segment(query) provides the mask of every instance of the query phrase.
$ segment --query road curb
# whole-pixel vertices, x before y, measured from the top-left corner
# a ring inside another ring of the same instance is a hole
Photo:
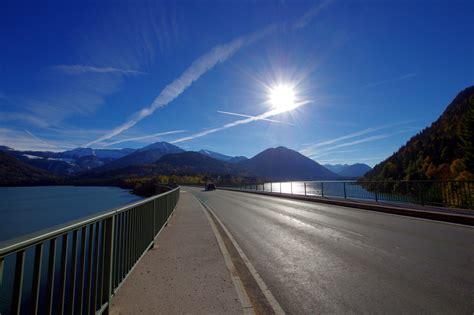
[[[358,202],[353,202],[345,200],[338,200],[306,196],[302,195],[294,195],[282,193],[276,193],[256,191],[239,190],[230,188],[220,187],[217,189],[230,191],[263,195],[282,198],[299,200],[333,205],[356,208],[361,209],[406,216],[414,217],[432,220],[466,225],[470,226],[474,226],[474,216],[458,214],[451,214],[426,210],[418,210],[394,206],[384,204],[384,205],[362,203]]]

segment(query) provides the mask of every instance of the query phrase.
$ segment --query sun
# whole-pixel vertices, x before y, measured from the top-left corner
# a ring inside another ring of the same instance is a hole
[[[278,111],[285,112],[295,108],[295,93],[294,88],[289,85],[284,84],[280,84],[270,89],[269,101],[273,108]]]

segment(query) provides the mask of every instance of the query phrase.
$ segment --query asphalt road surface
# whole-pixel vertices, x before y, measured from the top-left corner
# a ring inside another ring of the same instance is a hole
[[[190,192],[210,206],[234,237],[284,310],[289,313],[299,314],[318,313],[411,313],[474,314],[474,228],[465,226],[363,210],[238,192],[220,191],[205,192],[198,188],[185,187],[186,191]]]

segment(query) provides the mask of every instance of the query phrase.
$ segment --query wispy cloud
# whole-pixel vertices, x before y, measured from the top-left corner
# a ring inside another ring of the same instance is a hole
[[[31,150],[36,151],[40,150],[55,151],[64,151],[62,150],[73,148],[74,146],[67,142],[61,141],[52,141],[46,142],[38,137],[34,135],[30,132],[25,130],[19,130],[4,128],[0,128],[0,144],[19,150]]]
[[[377,82],[370,83],[364,86],[364,88],[370,88],[375,87],[388,83],[396,82],[404,80],[415,77],[418,74],[416,73],[408,73],[397,77],[379,81]]]
[[[84,65],[56,65],[51,68],[56,70],[67,74],[76,75],[89,73],[104,74],[128,75],[141,75],[146,74],[145,72],[137,71],[138,70],[123,69],[111,67],[99,67]]]
[[[236,113],[223,111],[218,110],[217,112],[219,113],[236,116],[243,117],[251,118],[255,118],[256,116],[247,115],[243,114]],[[269,119],[259,119],[262,120],[277,123],[290,125],[293,126],[295,125],[293,124],[277,120]]]
[[[24,127],[29,127],[34,126],[42,128],[61,125],[65,119],[78,115],[85,116],[92,114],[95,110],[106,102],[106,96],[111,94],[117,91],[124,80],[123,76],[95,76],[91,78],[84,76],[75,76],[67,80],[58,76],[54,76],[48,79],[49,84],[36,92],[34,96],[9,96],[9,101],[16,109],[13,111],[6,111],[0,112],[0,121],[19,121],[27,123]]]
[[[315,150],[320,147],[332,144],[340,141],[349,139],[363,135],[372,132],[376,131],[378,129],[372,128],[368,128],[363,130],[362,130],[348,134],[347,135],[336,138],[318,143],[310,145],[310,146],[302,150],[300,150],[300,153],[307,155],[311,154]]]
[[[284,110],[280,109],[276,109],[269,111],[257,116],[252,116],[248,118],[240,120],[235,121],[224,125],[220,127],[209,129],[196,133],[192,135],[175,140],[170,143],[177,143],[192,140],[198,138],[217,132],[224,130],[241,125],[250,123],[255,121],[262,120],[284,113],[290,110],[293,110],[300,107],[311,103],[311,101],[303,101],[295,104],[293,108]]]
[[[173,131],[170,131],[157,133],[149,135],[131,138],[124,139],[108,143],[104,144],[105,147],[121,143],[125,142],[136,141],[154,139],[156,139],[161,136],[173,134],[186,132],[188,130],[177,130]]]
[[[371,136],[357,140],[340,144],[327,148],[322,149],[320,152],[325,152],[344,147],[353,146],[359,144],[370,142],[383,139],[399,134],[406,132],[407,131],[398,131],[398,132],[382,134],[378,135]]]
[[[41,118],[36,115],[31,114],[27,113],[13,112],[0,112],[0,121],[19,121],[26,122],[31,125],[38,127],[42,127],[43,128],[49,126],[49,122],[46,120]]]
[[[320,153],[328,151],[342,147],[338,145],[327,148],[323,148],[329,145],[334,144],[346,140],[354,138],[361,136],[381,130],[405,124],[412,122],[410,119],[406,121],[402,121],[368,128],[358,131],[336,138],[317,143],[312,144],[301,150],[299,150],[300,153],[311,157],[315,156]]]
[[[364,143],[371,142],[384,139],[387,138],[400,134],[407,132],[406,130],[401,130],[403,131],[400,131],[378,135],[371,136],[357,140],[349,142],[336,145],[328,148],[324,148],[318,152],[318,154],[308,154],[308,157],[313,158],[317,158],[319,153],[321,155],[318,156],[324,155],[321,153],[333,153],[333,150],[340,148],[352,146]]]

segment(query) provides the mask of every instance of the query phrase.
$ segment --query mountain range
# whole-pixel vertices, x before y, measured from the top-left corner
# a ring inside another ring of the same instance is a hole
[[[256,179],[267,180],[294,180],[298,179],[303,180],[325,180],[338,179],[338,176],[326,169],[315,161],[308,158],[295,151],[283,147],[279,147],[266,150],[249,159],[245,159],[239,162],[232,162],[232,159],[220,160],[211,157],[207,154],[203,154],[199,152],[187,151],[163,155],[163,156],[153,163],[149,163],[130,165],[120,168],[111,168],[101,167],[79,175],[81,177],[97,177],[110,178],[124,176],[136,176],[165,175],[194,175],[233,176],[238,176]]]
[[[1,151],[34,168],[47,171],[55,176],[92,177],[143,176],[160,174],[167,175],[193,175],[198,174],[233,175],[272,180],[325,180],[342,178],[316,162],[295,151],[282,147],[268,149],[249,159],[243,156],[230,156],[207,150],[201,150],[197,152],[186,151],[172,144],[164,142],[157,142],[139,149],[104,149],[78,148],[64,152],[18,151],[4,146],[0,146]]]
[[[198,152],[186,151],[174,145],[164,142],[158,142],[140,149],[101,150],[99,149],[81,148],[63,152],[49,152],[19,151],[6,147],[0,147],[0,151],[5,156],[9,156],[12,160],[5,161],[6,165],[18,163],[40,172],[36,177],[57,178],[64,176],[77,179],[86,179],[115,178],[131,176],[168,175],[191,175],[240,176],[257,179],[266,180],[331,180],[341,178],[316,162],[295,151],[282,147],[268,149],[249,159],[242,156],[233,157],[207,150],[202,150]],[[7,167],[3,171],[7,172],[11,168]]]

